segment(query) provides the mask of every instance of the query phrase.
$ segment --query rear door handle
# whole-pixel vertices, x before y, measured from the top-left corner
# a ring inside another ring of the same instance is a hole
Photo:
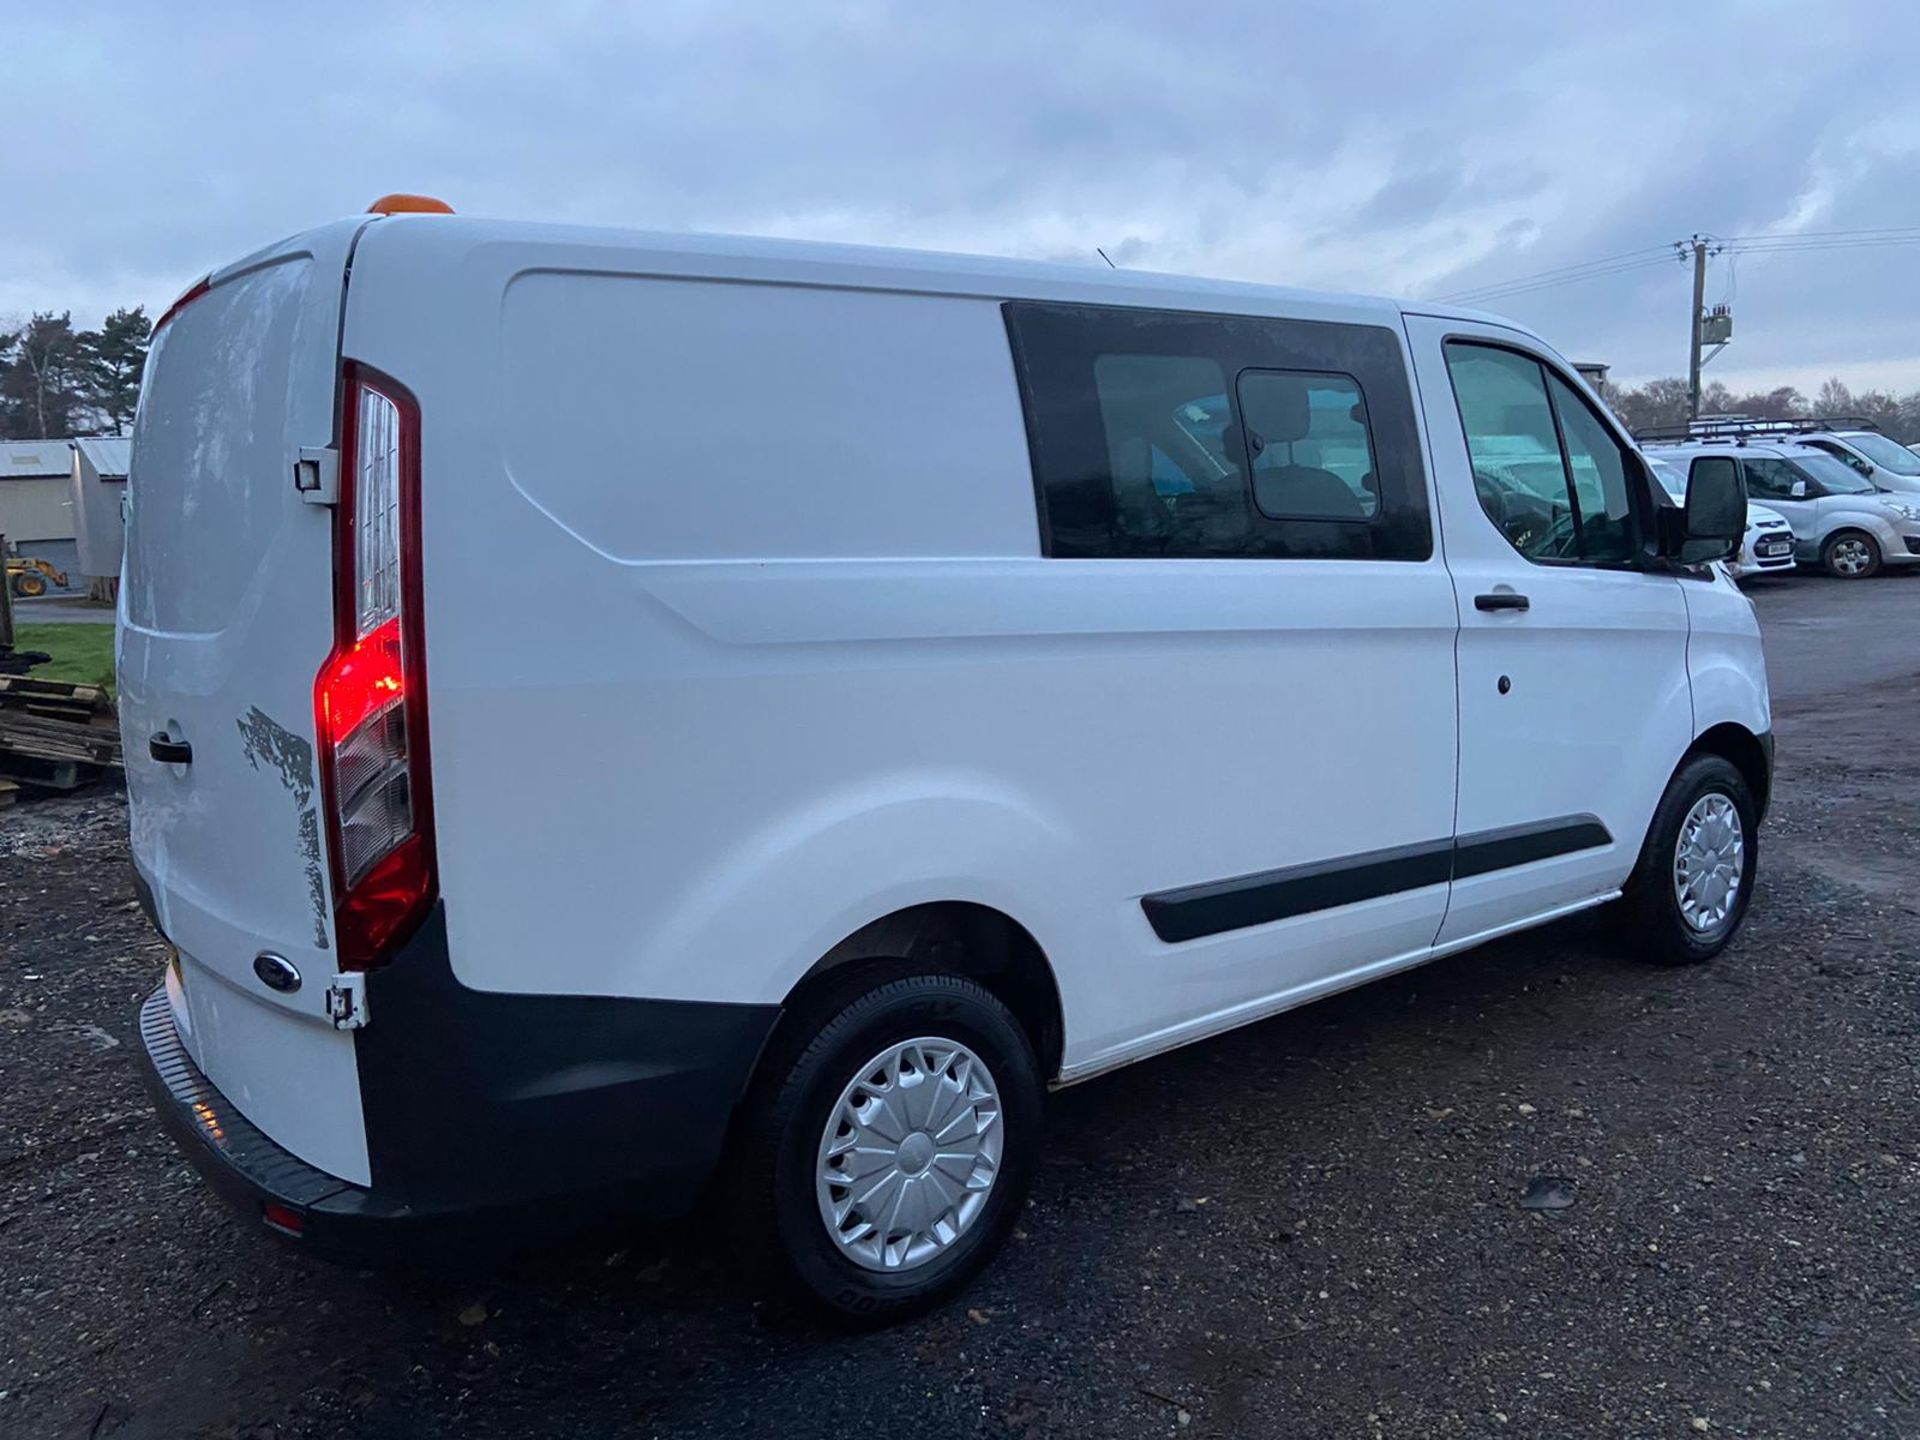
[[[152,759],[163,764],[190,764],[192,760],[192,749],[189,742],[172,740],[163,730],[149,738],[149,752]]]
[[[1507,591],[1476,595],[1474,603],[1477,609],[1485,612],[1500,611],[1527,611],[1530,607],[1530,601],[1526,595]]]

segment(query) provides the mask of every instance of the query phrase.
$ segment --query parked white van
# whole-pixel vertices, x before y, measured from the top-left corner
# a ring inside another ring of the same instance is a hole
[[[1772,768],[1768,689],[1753,611],[1714,564],[1741,541],[1746,500],[1731,462],[1696,460],[1684,508],[1657,503],[1646,464],[1561,357],[1527,331],[1464,312],[1156,275],[844,247],[382,214],[328,224],[218,270],[158,327],[134,437],[119,669],[136,866],[154,918],[178,953],[141,1017],[158,1110],[207,1177],[256,1222],[317,1252],[349,1255],[586,1209],[727,1207],[729,1249],[753,1242],[800,1291],[855,1319],[892,1318],[960,1287],[999,1247],[1024,1204],[1046,1091],[1504,934],[1615,900],[1648,959],[1698,962],[1723,948],[1747,909]]]

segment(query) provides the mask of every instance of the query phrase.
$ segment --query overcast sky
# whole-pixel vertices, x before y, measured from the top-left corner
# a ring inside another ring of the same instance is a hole
[[[0,316],[69,307],[82,324],[123,303],[159,309],[208,267],[399,188],[431,192],[468,214],[840,239],[1089,261],[1097,244],[1123,266],[1427,297],[1661,245],[1700,230],[1725,236],[1920,226],[1920,7],[1908,0],[1828,0],[1824,3],[1297,3],[759,3],[406,7],[399,4],[34,6],[0,0],[6,119],[0,134]],[[1920,388],[1920,244],[1715,260],[1707,297],[1734,301],[1737,341],[1707,372],[1738,389],[1763,382]],[[1684,372],[1689,274],[1677,261],[1490,303],[1626,380]]]

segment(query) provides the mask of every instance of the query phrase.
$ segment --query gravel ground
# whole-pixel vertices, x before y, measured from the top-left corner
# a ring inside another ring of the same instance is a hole
[[[102,1437],[867,1435],[1413,1437],[1920,1436],[1920,1091],[1919,762],[1912,739],[1920,706],[1920,579],[1841,585],[1810,576],[1758,591],[1776,679],[1781,775],[1752,914],[1737,944],[1711,968],[1681,973],[1641,967],[1589,919],[1466,954],[1060,1094],[1050,1104],[1049,1158],[1010,1254],[962,1302],[919,1322],[866,1338],[821,1334],[755,1301],[708,1258],[726,1237],[690,1228],[615,1235],[463,1276],[361,1274],[311,1263],[233,1221],[159,1133],[133,1070],[134,1007],[156,981],[160,952],[129,896],[122,801],[111,793],[17,807],[0,817],[0,1436]],[[1574,1181],[1574,1206],[1546,1215],[1516,1204],[1538,1174]]]

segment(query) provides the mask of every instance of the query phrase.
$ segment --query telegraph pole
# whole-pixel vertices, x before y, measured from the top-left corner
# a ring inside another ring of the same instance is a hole
[[[1707,239],[1696,233],[1689,242],[1679,242],[1684,256],[1685,247],[1691,247],[1693,262],[1693,276],[1690,330],[1689,395],[1689,420],[1698,419],[1700,411],[1702,356],[1702,323],[1704,316],[1706,269],[1709,247]]]

